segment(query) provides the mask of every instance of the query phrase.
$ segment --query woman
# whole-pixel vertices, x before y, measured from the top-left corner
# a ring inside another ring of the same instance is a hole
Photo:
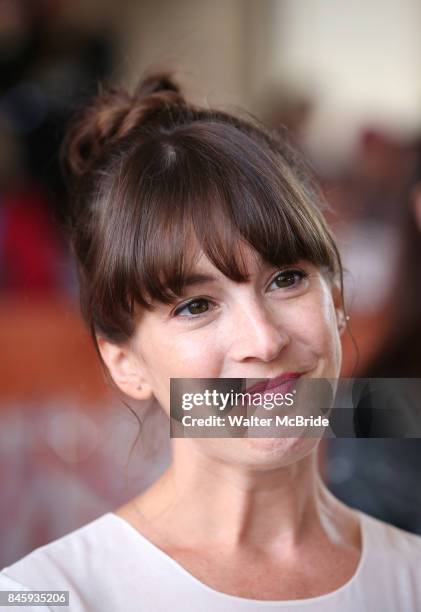
[[[77,197],[70,237],[78,263],[82,312],[112,384],[135,400],[155,400],[150,409],[162,409],[169,415],[170,378],[273,378],[285,374],[303,378],[338,378],[341,364],[340,334],[346,327],[342,296],[342,272],[338,252],[320,211],[318,193],[286,144],[248,121],[189,105],[169,76],[146,78],[133,97],[117,91],[99,97],[72,127],[67,143],[67,158],[76,180]],[[333,497],[322,483],[316,465],[317,438],[172,438],[172,465],[151,488],[122,507],[31,554],[2,571],[2,589],[70,590],[70,610],[128,610],[288,610],[415,610],[421,608],[421,591],[415,575],[421,560],[421,540],[348,507]]]

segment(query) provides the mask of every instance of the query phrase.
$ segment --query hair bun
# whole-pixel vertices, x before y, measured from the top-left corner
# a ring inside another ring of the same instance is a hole
[[[63,144],[63,152],[64,162],[71,174],[79,177],[86,173],[95,161],[99,158],[105,147],[126,136],[135,128],[140,126],[168,106],[184,104],[184,100],[177,85],[169,74],[162,73],[149,75],[141,81],[132,95],[123,89],[112,88],[98,94],[72,123]]]
[[[141,80],[135,91],[135,96],[141,99],[149,95],[160,92],[169,91],[180,93],[180,88],[172,79],[171,75],[164,73],[160,74],[153,74]]]

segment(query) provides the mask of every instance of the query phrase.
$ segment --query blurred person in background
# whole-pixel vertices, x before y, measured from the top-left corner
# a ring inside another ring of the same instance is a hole
[[[402,232],[409,193],[413,187],[417,166],[418,152],[414,138],[407,135],[395,133],[385,127],[381,128],[361,128],[358,136],[355,154],[349,159],[342,174],[326,181],[326,192],[333,209],[332,217],[345,267],[350,271],[348,292],[352,297],[352,318],[359,315],[371,317],[371,325],[376,327],[376,320],[390,316],[389,307],[396,294],[395,279],[403,274],[399,254],[407,237]]]
[[[332,491],[346,502],[386,521],[413,532],[421,533],[421,492],[419,470],[421,462],[421,439],[370,439],[349,440],[343,439],[330,442],[328,466],[328,477]],[[357,374],[363,378],[421,378],[421,279],[420,272],[421,250],[421,142],[417,141],[411,148],[415,155],[415,163],[410,163],[406,171],[410,173],[403,196],[402,210],[394,213],[398,220],[397,230],[399,234],[400,253],[390,295],[390,304],[385,336],[374,356]],[[376,430],[376,423],[371,421],[369,401],[363,399],[357,409],[362,436],[381,436],[381,432]]]

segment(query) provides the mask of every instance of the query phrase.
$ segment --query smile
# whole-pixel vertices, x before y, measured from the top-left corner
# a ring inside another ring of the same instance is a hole
[[[246,387],[245,391],[251,394],[261,394],[270,391],[273,393],[278,391],[286,392],[293,388],[295,381],[302,376],[305,372],[294,372],[285,372],[273,378],[260,381],[253,385]]]

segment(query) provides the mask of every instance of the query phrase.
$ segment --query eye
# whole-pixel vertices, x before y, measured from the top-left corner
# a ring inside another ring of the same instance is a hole
[[[182,316],[188,318],[194,318],[199,316],[209,311],[210,300],[203,298],[196,298],[184,304],[178,308],[174,312],[174,316]],[[181,315],[184,310],[188,314]]]
[[[271,284],[276,283],[276,288],[292,288],[296,287],[301,284],[304,279],[308,277],[308,273],[302,270],[298,269],[290,269],[279,272],[276,276],[272,281]]]

